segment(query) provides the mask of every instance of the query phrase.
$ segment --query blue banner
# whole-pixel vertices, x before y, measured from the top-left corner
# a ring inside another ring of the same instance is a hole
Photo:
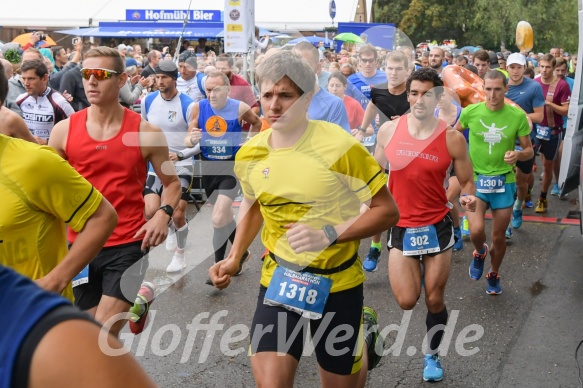
[[[213,21],[218,22],[222,21],[222,14],[220,10],[162,10],[158,9],[148,10],[126,9],[126,21],[184,21],[185,18],[188,17],[189,22],[204,21]]]

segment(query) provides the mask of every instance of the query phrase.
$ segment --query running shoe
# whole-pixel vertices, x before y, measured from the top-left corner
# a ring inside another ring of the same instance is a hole
[[[535,209],[535,213],[546,213],[547,211],[547,199],[539,198]]]
[[[382,358],[384,350],[384,339],[380,334],[378,326],[377,315],[376,311],[374,309],[365,306],[363,309],[363,327],[367,349],[368,363],[368,369],[369,371],[376,367]]]
[[[375,247],[371,247],[366,257],[362,264],[362,268],[366,271],[369,272],[373,272],[377,271],[377,267],[378,261],[380,257],[381,251]]]
[[[427,382],[435,382],[439,381],[443,379],[443,369],[440,362],[438,354],[432,355],[428,353],[425,357],[424,361],[423,380]]]
[[[508,226],[506,230],[505,235],[506,239],[508,240],[512,238],[512,234],[513,234],[511,226]]]
[[[523,205],[523,208],[533,208],[533,206],[532,197],[530,193],[528,193],[525,199],[525,201]]]
[[[150,307],[154,300],[156,295],[156,284],[149,282],[143,282],[139,291],[134,304],[130,309],[130,313],[129,326],[132,333],[136,335],[141,333],[144,329]]]
[[[471,264],[469,268],[469,274],[471,279],[478,280],[482,277],[483,271],[484,263],[488,253],[488,246],[485,244],[483,244],[484,250],[483,254],[478,253],[475,249],[473,252],[473,259]]]
[[[186,266],[184,253],[180,253],[176,249],[171,262],[167,267],[166,272],[171,273],[181,272]]]
[[[490,295],[497,295],[502,293],[502,290],[500,284],[500,276],[495,272],[490,271],[487,275],[486,280],[487,280],[487,284],[486,293]]]
[[[466,216],[463,216],[461,226],[461,235],[469,237],[470,235],[469,224],[468,220]]]
[[[456,241],[453,246],[453,251],[459,251],[463,249],[463,244],[461,228],[459,227],[455,228],[454,226],[454,234]]]
[[[514,208],[512,215],[512,220],[511,225],[512,223],[512,228],[517,229],[519,229],[522,225],[523,221],[523,217],[522,210],[515,210]]]
[[[243,265],[250,257],[250,252],[248,249],[243,255],[240,260],[239,264],[239,268],[238,271],[232,276],[238,276],[242,273],[243,269]]]
[[[166,240],[166,245],[165,243],[166,250],[171,252],[175,250],[177,247],[177,241],[176,230],[173,228],[168,228],[168,234]]]
[[[561,192],[559,188],[557,183],[555,183],[551,191],[551,195],[560,196]]]

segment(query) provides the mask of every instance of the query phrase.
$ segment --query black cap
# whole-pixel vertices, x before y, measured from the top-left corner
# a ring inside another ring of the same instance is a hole
[[[187,59],[191,57],[195,57],[196,56],[194,52],[189,50],[187,50],[180,54],[179,59],[179,63],[184,62],[186,62]]]
[[[490,68],[492,69],[499,68],[498,57],[493,51],[488,51],[490,59]]]
[[[158,65],[155,69],[155,73],[158,74],[164,74],[174,79],[175,80],[177,80],[178,76],[178,70],[176,66],[173,61],[168,59],[169,60],[161,60]]]

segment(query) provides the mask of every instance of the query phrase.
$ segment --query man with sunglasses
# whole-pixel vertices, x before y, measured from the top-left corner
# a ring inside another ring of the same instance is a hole
[[[161,60],[156,68],[156,80],[159,90],[148,95],[141,101],[141,114],[144,119],[162,129],[169,147],[169,158],[174,164],[182,189],[181,198],[169,224],[168,236],[166,242],[166,249],[174,252],[173,258],[166,270],[170,273],[182,271],[186,267],[185,258],[185,251],[188,232],[188,226],[186,218],[186,206],[189,199],[193,176],[193,157],[195,150],[184,147],[184,138],[187,133],[194,102],[189,96],[177,90],[178,68],[171,60]],[[163,190],[163,181],[157,172],[150,169],[144,190],[145,210],[147,219],[152,217],[160,207]]]
[[[356,92],[348,88],[346,94],[360,102],[365,111],[371,97],[370,92],[372,86],[375,85],[385,83],[388,81],[385,73],[377,69],[377,61],[378,55],[376,50],[372,45],[368,44],[360,48],[359,57],[359,64],[360,72],[359,72],[348,77],[348,81],[356,87]]]
[[[180,198],[180,184],[173,170],[166,169],[162,173],[162,164],[170,164],[166,139],[159,128],[145,121],[136,113],[122,107],[119,103],[119,92],[126,82],[125,63],[116,49],[105,47],[96,47],[85,54],[82,71],[84,89],[91,106],[58,123],[53,130],[49,144],[112,203],[118,215],[118,224],[102,249],[92,261],[78,276],[78,285],[74,286],[75,302],[81,309],[86,310],[100,322],[105,323],[117,314],[126,312],[131,308],[148,266],[147,251],[165,241],[169,222]],[[150,219],[146,221],[142,194],[147,174],[148,161],[163,183],[162,205]],[[109,328],[111,334],[117,337],[126,320],[116,320]],[[69,240],[73,250],[80,241],[80,235],[69,229]]]

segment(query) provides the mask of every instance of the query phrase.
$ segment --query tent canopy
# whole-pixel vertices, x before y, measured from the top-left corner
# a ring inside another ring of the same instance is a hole
[[[99,27],[95,27],[56,31],[64,34],[80,36],[106,37],[131,38],[177,38],[182,35],[183,23],[140,23],[126,22],[110,23],[100,23]],[[184,39],[215,38],[223,29],[223,22],[217,23],[188,23],[184,31]]]
[[[107,0],[81,3],[77,0],[52,0],[48,3],[40,0],[10,2],[10,6],[3,7],[0,16],[0,27],[24,27],[30,29],[41,29],[54,27],[69,28],[100,26],[105,22],[114,22],[126,19],[126,10],[137,9],[152,9],[187,10],[191,0],[164,0],[163,2],[151,0]],[[321,0],[255,0],[255,18],[256,24],[273,31],[283,31],[321,30],[332,25],[328,10],[329,1]],[[336,0],[336,17],[334,21],[334,26],[339,22],[346,22],[354,20],[359,0]],[[191,10],[215,10],[224,11],[225,0],[192,0]]]

